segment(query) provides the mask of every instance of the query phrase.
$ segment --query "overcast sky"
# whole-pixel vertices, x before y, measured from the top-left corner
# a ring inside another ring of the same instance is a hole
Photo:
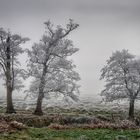
[[[40,38],[44,31],[44,27],[43,23],[49,19],[56,25],[59,24],[65,25],[70,17],[73,19],[80,25],[78,29],[73,32],[70,37],[73,41],[75,46],[81,50],[77,54],[73,56],[73,60],[77,66],[77,69],[81,76],[81,94],[84,95],[98,95],[103,88],[103,82],[99,81],[100,75],[100,70],[103,66],[113,51],[122,49],[124,48],[130,50],[130,52],[140,56],[140,0],[0,0],[0,27],[9,28],[13,33],[18,33],[31,39],[30,43],[26,44],[26,47],[31,47],[32,42],[37,42]]]

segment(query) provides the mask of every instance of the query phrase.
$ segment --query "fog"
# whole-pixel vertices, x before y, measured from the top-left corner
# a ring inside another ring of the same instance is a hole
[[[103,88],[104,82],[99,80],[100,76],[100,71],[111,54],[114,50],[128,49],[132,53],[136,55],[140,55],[140,1],[138,0],[87,0],[29,0],[0,0],[0,26],[10,30],[14,33],[18,33],[31,39],[29,43],[26,43],[24,47],[30,48],[34,42],[38,42],[42,35],[44,31],[44,25],[43,23],[49,19],[56,25],[58,24],[65,25],[68,21],[69,18],[74,19],[74,21],[80,25],[78,29],[73,32],[69,37],[69,38],[73,40],[74,45],[80,49],[78,53],[73,56],[74,63],[77,65],[77,70],[81,76],[80,87],[81,96],[92,96],[94,97],[100,93]],[[1,94],[5,91],[1,86]],[[20,60],[25,60],[25,58],[21,56]],[[25,83],[29,83],[27,80]]]

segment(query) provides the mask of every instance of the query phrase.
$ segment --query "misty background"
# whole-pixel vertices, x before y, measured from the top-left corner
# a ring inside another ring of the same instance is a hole
[[[74,19],[74,21],[80,25],[78,29],[73,32],[68,38],[72,39],[75,46],[80,49],[78,53],[73,56],[72,58],[77,66],[77,70],[81,76],[81,80],[79,84],[81,85],[80,92],[81,96],[93,97],[95,98],[99,97],[99,94],[103,88],[104,82],[99,80],[100,76],[100,70],[104,65],[106,61],[111,55],[113,51],[124,49],[128,49],[131,53],[140,56],[140,1],[138,0],[74,0],[13,0],[0,0],[0,26],[6,29],[10,29],[11,32],[20,34],[24,37],[29,37],[31,40],[22,47],[30,48],[34,42],[38,42],[45,30],[44,26],[44,22],[50,19],[54,25],[65,25],[68,21],[69,18]],[[5,92],[2,86],[2,79],[0,82],[0,92],[2,96]],[[23,62],[23,67],[25,64],[25,56],[23,56],[19,59]],[[19,94],[13,94],[13,96],[21,95],[23,93]],[[28,86],[29,82],[25,81]]]

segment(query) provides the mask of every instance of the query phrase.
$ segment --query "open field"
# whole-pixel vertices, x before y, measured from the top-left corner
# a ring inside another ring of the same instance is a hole
[[[36,116],[32,114],[33,110],[32,103],[29,109],[23,109],[24,107],[17,105],[17,114],[5,114],[5,106],[0,107],[0,120],[3,121],[3,120],[9,123],[12,121],[16,121],[25,124],[28,128],[21,130],[15,129],[14,132],[6,132],[0,134],[0,140],[140,140],[140,124],[135,125],[136,122],[132,123],[126,120],[128,113],[127,109],[123,106],[104,106],[104,108],[102,104],[94,104],[93,103],[91,107],[91,102],[86,101],[86,102],[80,104],[76,106],[62,106],[64,107],[58,106],[48,106],[46,109],[44,106],[44,116]],[[139,108],[136,108],[135,113],[136,118],[140,121],[140,112]]]
[[[85,130],[81,129],[63,130],[55,130],[44,128],[28,128],[27,130],[21,131],[16,132],[11,134],[0,134],[0,140],[119,140],[118,137],[122,137],[124,139],[120,139],[123,140],[127,139],[130,140],[140,140],[140,130],[113,130],[103,129]]]
[[[122,121],[120,116],[119,117],[119,112],[115,114],[115,112],[99,111],[88,112],[79,110],[72,109],[70,110],[58,109],[56,113],[53,112],[54,108],[47,108],[47,109],[49,113],[42,116],[36,116],[31,114],[31,111],[18,111],[17,114],[13,114],[9,115],[1,112],[0,116],[1,120],[4,120],[8,122],[15,121],[20,122],[24,124],[26,124],[27,128],[19,130],[21,129],[16,129],[13,131],[8,132],[0,133],[0,140],[140,140],[140,131],[139,126],[136,127],[133,123],[125,122],[123,119]],[[119,118],[121,120],[112,120],[112,112],[113,113],[115,118]],[[121,114],[122,117],[124,115],[122,114]],[[120,122],[120,124],[117,123]]]

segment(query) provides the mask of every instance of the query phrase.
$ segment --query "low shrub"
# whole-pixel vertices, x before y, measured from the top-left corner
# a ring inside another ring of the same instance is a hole
[[[95,118],[84,116],[64,116],[66,117],[62,117],[60,120],[60,124],[64,124],[62,125],[67,124],[88,124],[92,122],[95,122]]]
[[[97,128],[112,129],[138,129],[138,128],[135,124],[135,123],[128,120],[122,120],[124,121],[120,121],[116,123],[113,123],[101,121],[100,122],[96,124],[94,123],[82,125],[80,127],[84,129],[93,129]]]
[[[28,115],[10,114],[10,115],[8,114],[4,115],[6,114],[1,114],[0,117],[0,119],[5,121],[7,122],[16,121],[24,124],[28,126],[35,127],[41,127],[50,125],[53,121],[53,118],[51,117],[43,116],[41,117],[32,115]]]
[[[48,128],[53,129],[59,130],[66,129],[72,129],[74,127],[66,125],[56,124],[53,123],[49,125]]]

